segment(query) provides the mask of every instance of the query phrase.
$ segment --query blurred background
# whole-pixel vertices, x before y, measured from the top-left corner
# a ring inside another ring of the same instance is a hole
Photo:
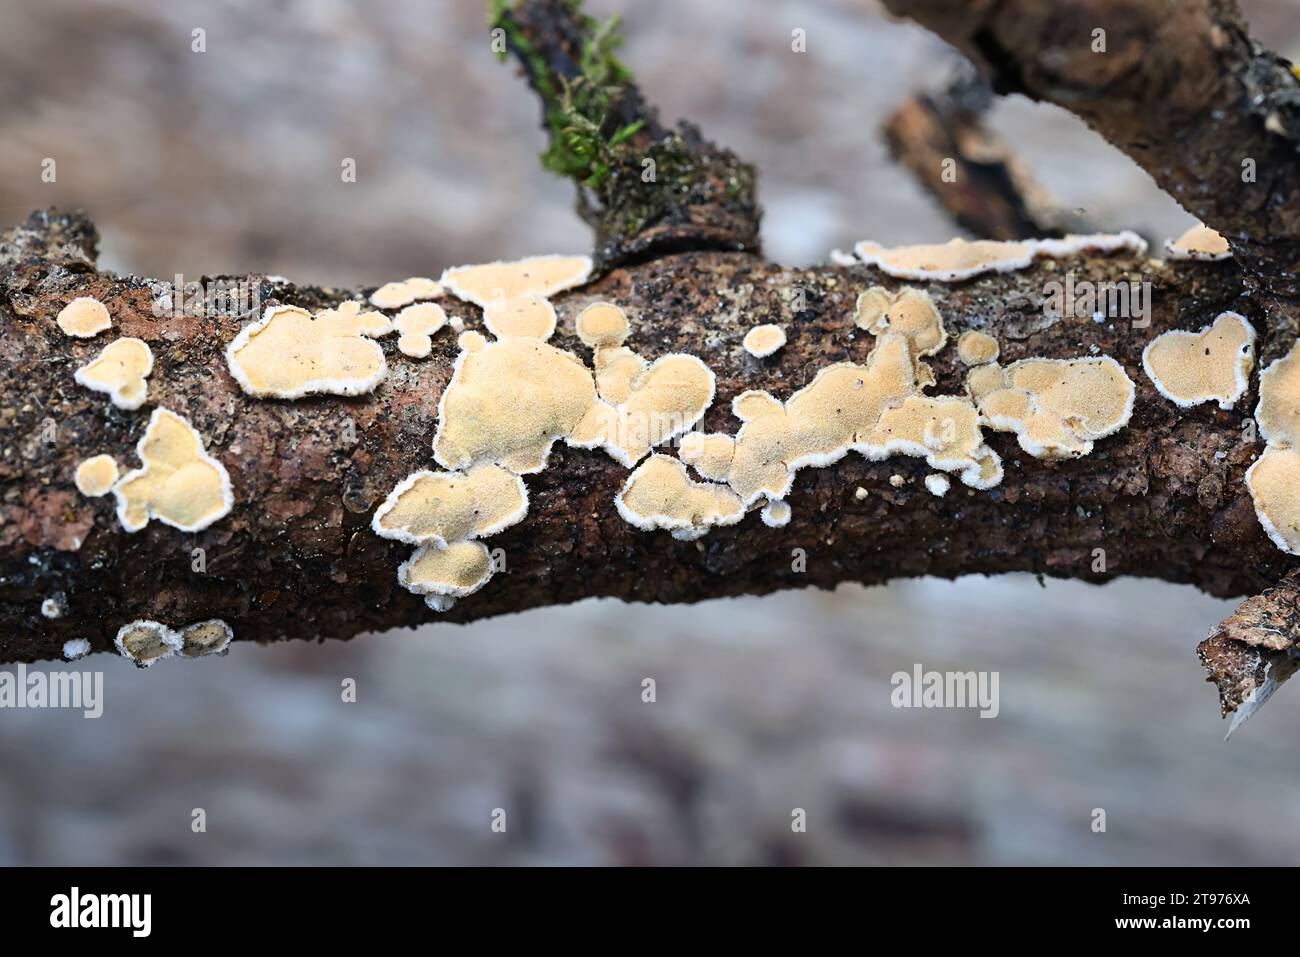
[[[1300,687],[1287,687],[1229,743],[1193,647],[1233,605],[1178,586],[1129,579],[1103,588],[1013,576],[997,579],[927,580],[661,608],[595,600],[462,626],[431,626],[324,645],[236,646],[228,658],[165,662],[146,673],[105,655],[78,664],[105,671],[105,714],[0,710],[0,864],[872,864],[1297,864],[1300,855]],[[154,277],[265,271],[308,283],[375,284],[466,262],[588,248],[588,231],[572,212],[572,187],[541,171],[537,104],[513,69],[491,56],[483,4],[468,0],[129,0],[0,0],[0,217],[7,225],[46,205],[85,206],[102,230],[104,267]],[[624,15],[627,62],[667,120],[685,116],[759,166],[768,255],[791,264],[813,263],[863,237],[892,242],[943,240],[954,233],[947,219],[885,153],[878,126],[908,94],[945,83],[956,55],[919,29],[889,21],[871,0],[588,0],[592,13]],[[1000,102],[990,118],[1062,202],[1103,226],[1175,236],[1191,222],[1138,168],[1062,111],[1016,99]],[[892,709],[890,676],[920,663],[928,670],[994,670],[1000,674],[1001,713]],[[1255,36],[1300,60],[1300,2],[1245,2]],[[807,833],[791,833],[791,809],[807,811]],[[791,52],[792,29],[806,30],[807,53]],[[57,183],[41,182],[44,158],[57,160]],[[641,681],[656,679],[657,702],[641,702]],[[357,182],[340,182],[343,159],[356,160]],[[506,833],[491,831],[493,808],[506,809]],[[340,700],[345,678],[357,680],[356,703]],[[207,832],[191,831],[193,809],[205,809]],[[1092,831],[1093,808],[1106,810],[1106,832]],[[192,30],[205,30],[206,53],[192,52]]]

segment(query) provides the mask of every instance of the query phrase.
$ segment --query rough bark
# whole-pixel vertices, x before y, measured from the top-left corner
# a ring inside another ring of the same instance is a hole
[[[1008,468],[1003,484],[988,492],[954,488],[938,499],[920,483],[929,468],[906,456],[872,464],[854,455],[831,467],[801,471],[789,500],[795,515],[786,529],[769,529],[754,516],[692,544],[637,530],[617,515],[612,499],[629,472],[602,453],[557,447],[547,471],[527,479],[532,503],[527,520],[488,541],[506,552],[508,571],[440,617],[396,582],[396,569],[411,549],[375,536],[368,525],[374,506],[409,472],[429,466],[438,399],[450,376],[455,338],[441,332],[429,360],[409,360],[383,341],[391,372],[374,394],[274,402],[245,396],[228,373],[222,350],[241,325],[238,316],[156,318],[147,282],[94,270],[94,230],[83,217],[36,214],[0,250],[0,334],[5,372],[0,417],[4,493],[0,507],[0,661],[58,657],[63,641],[82,636],[103,651],[120,625],[140,617],[178,626],[214,616],[230,621],[239,640],[338,637],[437,620],[463,621],[604,594],[632,601],[678,602],[848,581],[875,583],[898,577],[1020,571],[1098,581],[1131,574],[1192,583],[1221,597],[1257,593],[1294,566],[1259,530],[1242,476],[1260,448],[1243,440],[1242,421],[1254,404],[1253,391],[1230,413],[1206,406],[1184,412],[1158,396],[1141,371],[1140,352],[1150,336],[1166,328],[1199,328],[1223,308],[1255,314],[1233,263],[1163,266],[1124,256],[1083,258],[931,289],[952,332],[977,326],[997,332],[1006,358],[1087,356],[1091,344],[1120,361],[1138,386],[1131,425],[1080,460],[1049,465],[1021,453],[1009,434],[988,433]],[[728,400],[749,387],[787,396],[830,361],[866,359],[873,340],[851,324],[853,298],[869,284],[898,285],[867,267],[791,270],[742,253],[695,252],[613,270],[594,285],[555,299],[562,320],[556,343],[588,357],[570,333],[575,310],[598,296],[626,303],[636,320],[631,344],[647,358],[678,350],[703,356],[718,376],[718,395],[704,426],[735,431]],[[71,377],[103,344],[67,338],[52,321],[60,306],[75,295],[93,295],[110,305],[117,333],[146,339],[156,356],[149,401],[188,416],[234,479],[236,509],[203,533],[187,534],[154,522],[132,536],[122,532],[109,498],[85,499],[72,486],[72,470],[85,456],[107,451],[129,468],[149,409],[123,413]],[[1098,282],[1150,279],[1154,294],[1151,329],[1135,330],[1124,320],[1048,319],[1042,311],[1043,285],[1066,269]],[[765,320],[785,325],[790,343],[770,361],[753,360],[739,345],[745,330]],[[347,291],[268,285],[270,299],[318,307],[348,297]],[[936,358],[937,394],[961,391],[960,371],[950,348]],[[42,617],[41,600],[56,595],[67,607],[61,618]],[[477,327],[477,309],[453,302],[447,308]],[[206,550],[206,573],[190,570],[194,547]],[[806,573],[793,570],[795,548],[806,550]],[[802,289],[806,309],[791,312],[794,289]],[[42,441],[46,419],[57,424],[54,442]],[[1093,571],[1097,548],[1105,549],[1105,572]],[[356,423],[357,444],[346,443],[348,418]]]

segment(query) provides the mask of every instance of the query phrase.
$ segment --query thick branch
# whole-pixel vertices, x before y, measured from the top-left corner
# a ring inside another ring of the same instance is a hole
[[[238,640],[339,637],[440,619],[395,579],[410,548],[375,536],[368,525],[374,508],[401,478],[430,464],[438,401],[450,377],[455,338],[444,330],[427,360],[409,360],[384,339],[389,377],[367,397],[268,401],[245,396],[228,373],[222,350],[242,325],[239,316],[155,317],[146,281],[95,271],[93,227],[77,216],[36,215],[0,249],[0,339],[5,372],[0,407],[0,661],[57,657],[65,640],[84,637],[104,651],[121,624],[144,617],[176,626],[216,616],[232,623]],[[1021,571],[1098,581],[1129,574],[1192,583],[1220,596],[1253,594],[1277,581],[1295,565],[1262,534],[1242,479],[1259,446],[1243,441],[1242,420],[1254,403],[1253,389],[1231,413],[1210,405],[1182,411],[1158,396],[1141,371],[1141,347],[1163,328],[1200,328],[1222,308],[1254,313],[1234,263],[1167,265],[1147,274],[1153,289],[1152,327],[1135,331],[1124,320],[1050,319],[1042,311],[1042,285],[1068,268],[1101,283],[1142,279],[1148,261],[1117,257],[1039,264],[1028,270],[931,288],[951,332],[978,326],[997,333],[1006,359],[1112,354],[1138,385],[1132,423],[1082,459],[1052,465],[1029,457],[1003,432],[988,437],[1006,462],[1007,478],[990,492],[957,485],[942,499],[924,490],[925,463],[901,456],[873,464],[854,454],[827,468],[802,470],[789,498],[794,518],[785,529],[769,529],[754,515],[692,543],[638,530],[619,517],[612,500],[629,473],[602,453],[557,446],[548,469],[527,479],[532,504],[527,520],[489,540],[507,555],[507,571],[441,617],[458,622],[603,594],[633,601],[677,602],[847,581],[879,583],[896,577]],[[742,390],[761,387],[785,398],[831,361],[864,361],[874,342],[850,321],[855,296],[870,284],[899,285],[868,268],[789,270],[740,253],[703,252],[674,255],[612,271],[596,284],[555,298],[562,322],[554,343],[591,361],[571,332],[575,311],[598,297],[623,302],[637,319],[629,345],[648,358],[679,351],[702,356],[718,376],[718,396],[703,426],[735,432],[729,401]],[[146,339],[156,355],[148,400],[188,417],[233,477],[234,511],[202,533],[186,534],[154,521],[133,536],[123,533],[109,498],[85,499],[73,488],[73,469],[85,456],[108,452],[129,469],[149,411],[123,412],[73,382],[73,371],[100,350],[102,342],[68,339],[52,319],[75,295],[93,295],[110,305],[117,333]],[[771,360],[756,361],[739,346],[746,329],[765,320],[783,324],[790,343]],[[269,285],[270,298],[318,308],[349,296],[343,291]],[[962,373],[950,347],[935,357],[936,394],[961,392]],[[478,309],[450,301],[446,308],[478,328]],[[54,596],[66,610],[58,619],[42,616],[41,601]],[[206,570],[195,571],[194,548],[204,549]]]
[[[700,249],[758,252],[761,212],[757,203],[755,170],[732,153],[707,141],[696,126],[682,121],[675,129],[664,126],[613,52],[619,43],[615,22],[602,24],[582,13],[579,0],[500,0],[493,10],[492,25],[504,31],[506,41],[542,102],[543,122],[551,141],[542,162],[554,172],[574,180],[578,187],[578,211],[596,232],[595,257],[602,268],[666,252]]]
[[[980,67],[998,93],[1019,93],[1062,106],[1081,117],[1146,170],[1179,203],[1230,239],[1237,259],[1263,290],[1286,299],[1300,298],[1300,84],[1285,61],[1251,41],[1237,8],[1230,0],[1078,0],[1051,4],[1038,0],[884,0],[890,11],[913,18],[956,46]]]

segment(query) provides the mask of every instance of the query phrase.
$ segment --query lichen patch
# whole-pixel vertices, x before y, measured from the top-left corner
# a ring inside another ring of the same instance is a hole
[[[112,326],[111,318],[105,305],[94,297],[77,297],[64,306],[56,318],[56,323],[65,334],[77,338],[91,338]]]
[[[143,405],[147,397],[147,378],[152,371],[154,360],[152,352],[147,344],[138,338],[123,337],[107,345],[98,356],[75,371],[74,378],[77,383],[95,391],[107,393],[114,407],[133,411]]]
[[[284,305],[267,307],[262,319],[245,328],[227,345],[226,356],[230,371],[245,392],[254,396],[294,399],[313,394],[357,395],[372,391],[387,374],[383,351],[372,338],[390,333],[393,324],[379,312],[362,312],[360,302],[350,301],[312,316],[299,306]]]
[[[413,473],[397,485],[372,518],[372,529],[382,537],[417,545],[433,543],[445,548],[451,542],[489,536],[520,521],[527,514],[528,500],[526,487],[519,476],[497,465],[481,465],[464,472],[436,472],[424,470]]]
[[[82,461],[77,467],[74,478],[77,489],[83,495],[89,497],[99,497],[109,493],[119,477],[119,467],[114,458],[106,454],[100,454]]]
[[[113,485],[112,490],[117,502],[117,515],[124,529],[132,533],[141,530],[153,517],[184,532],[200,531],[227,514],[233,506],[233,492],[229,476],[223,464],[205,452],[201,436],[184,418],[162,407],[155,409],[144,434],[137,444],[137,453],[144,466],[128,473]]]
[[[1234,312],[1223,312],[1209,325],[1196,332],[1172,330],[1155,337],[1143,351],[1143,369],[1159,393],[1183,409],[1214,400],[1223,409],[1231,409],[1246,391],[1254,364],[1255,329],[1244,317]]]

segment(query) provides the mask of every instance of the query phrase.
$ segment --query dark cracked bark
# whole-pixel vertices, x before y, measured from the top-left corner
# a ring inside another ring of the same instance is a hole
[[[444,330],[428,360],[409,360],[383,339],[389,377],[368,397],[266,401],[245,396],[228,373],[222,350],[240,327],[239,317],[156,318],[146,281],[95,271],[93,229],[79,216],[36,215],[0,251],[0,339],[4,372],[0,435],[4,455],[0,504],[0,661],[58,657],[64,640],[83,637],[104,651],[120,624],[145,617],[176,626],[211,617],[226,619],[240,640],[338,637],[437,620],[463,621],[604,594],[632,601],[678,602],[848,581],[876,583],[899,577],[1021,571],[1098,581],[1129,574],[1192,583],[1218,596],[1253,594],[1275,582],[1295,564],[1263,536],[1242,479],[1259,449],[1242,426],[1255,401],[1253,390],[1229,413],[1208,405],[1184,412],[1158,396],[1141,371],[1140,351],[1152,335],[1169,328],[1197,329],[1228,307],[1258,319],[1233,263],[1163,266],[1124,256],[1083,258],[931,289],[952,333],[977,326],[997,333],[1006,359],[1112,354],[1138,386],[1132,423],[1081,460],[1049,464],[1022,454],[1009,434],[988,433],[1006,465],[1006,479],[990,492],[955,484],[944,499],[924,490],[925,462],[901,456],[873,464],[853,454],[830,468],[801,470],[789,499],[794,517],[785,529],[769,529],[754,515],[691,544],[633,528],[616,513],[612,499],[629,472],[603,454],[557,446],[548,469],[527,479],[532,504],[526,521],[487,541],[505,550],[508,571],[440,617],[397,583],[396,570],[411,548],[376,537],[368,526],[374,508],[404,475],[430,465],[438,399],[450,376],[455,337]],[[865,359],[874,342],[850,321],[854,297],[869,284],[900,285],[867,267],[788,269],[742,253],[696,252],[613,270],[593,285],[555,298],[562,322],[554,343],[591,359],[570,332],[575,311],[598,297],[624,303],[635,320],[630,345],[648,358],[679,350],[703,357],[718,376],[718,395],[703,426],[735,432],[728,401],[744,389],[765,388],[783,399],[831,361]],[[134,468],[134,446],[155,403],[188,416],[233,477],[234,512],[203,532],[189,535],[154,521],[135,535],[123,534],[109,498],[85,499],[73,488],[72,470],[86,456],[106,451]],[[73,382],[73,370],[101,349],[104,341],[70,340],[53,323],[59,308],[75,295],[93,295],[108,304],[118,334],[142,337],[156,353],[148,407],[125,413]],[[1042,311],[1043,285],[1066,270],[1097,282],[1151,280],[1152,326],[1138,331],[1122,320],[1048,319]],[[754,360],[739,345],[747,328],[770,320],[786,327],[790,343],[771,360]],[[271,285],[263,304],[285,300],[315,308],[347,298],[349,292]],[[951,346],[935,358],[939,394],[960,392],[961,376]],[[58,619],[41,615],[42,599],[58,596],[68,610]],[[478,309],[451,301],[447,309],[478,328]],[[206,573],[191,570],[196,546],[206,553]],[[794,548],[806,552],[806,571],[796,571]],[[1105,549],[1105,571],[1096,571],[1097,549]]]

